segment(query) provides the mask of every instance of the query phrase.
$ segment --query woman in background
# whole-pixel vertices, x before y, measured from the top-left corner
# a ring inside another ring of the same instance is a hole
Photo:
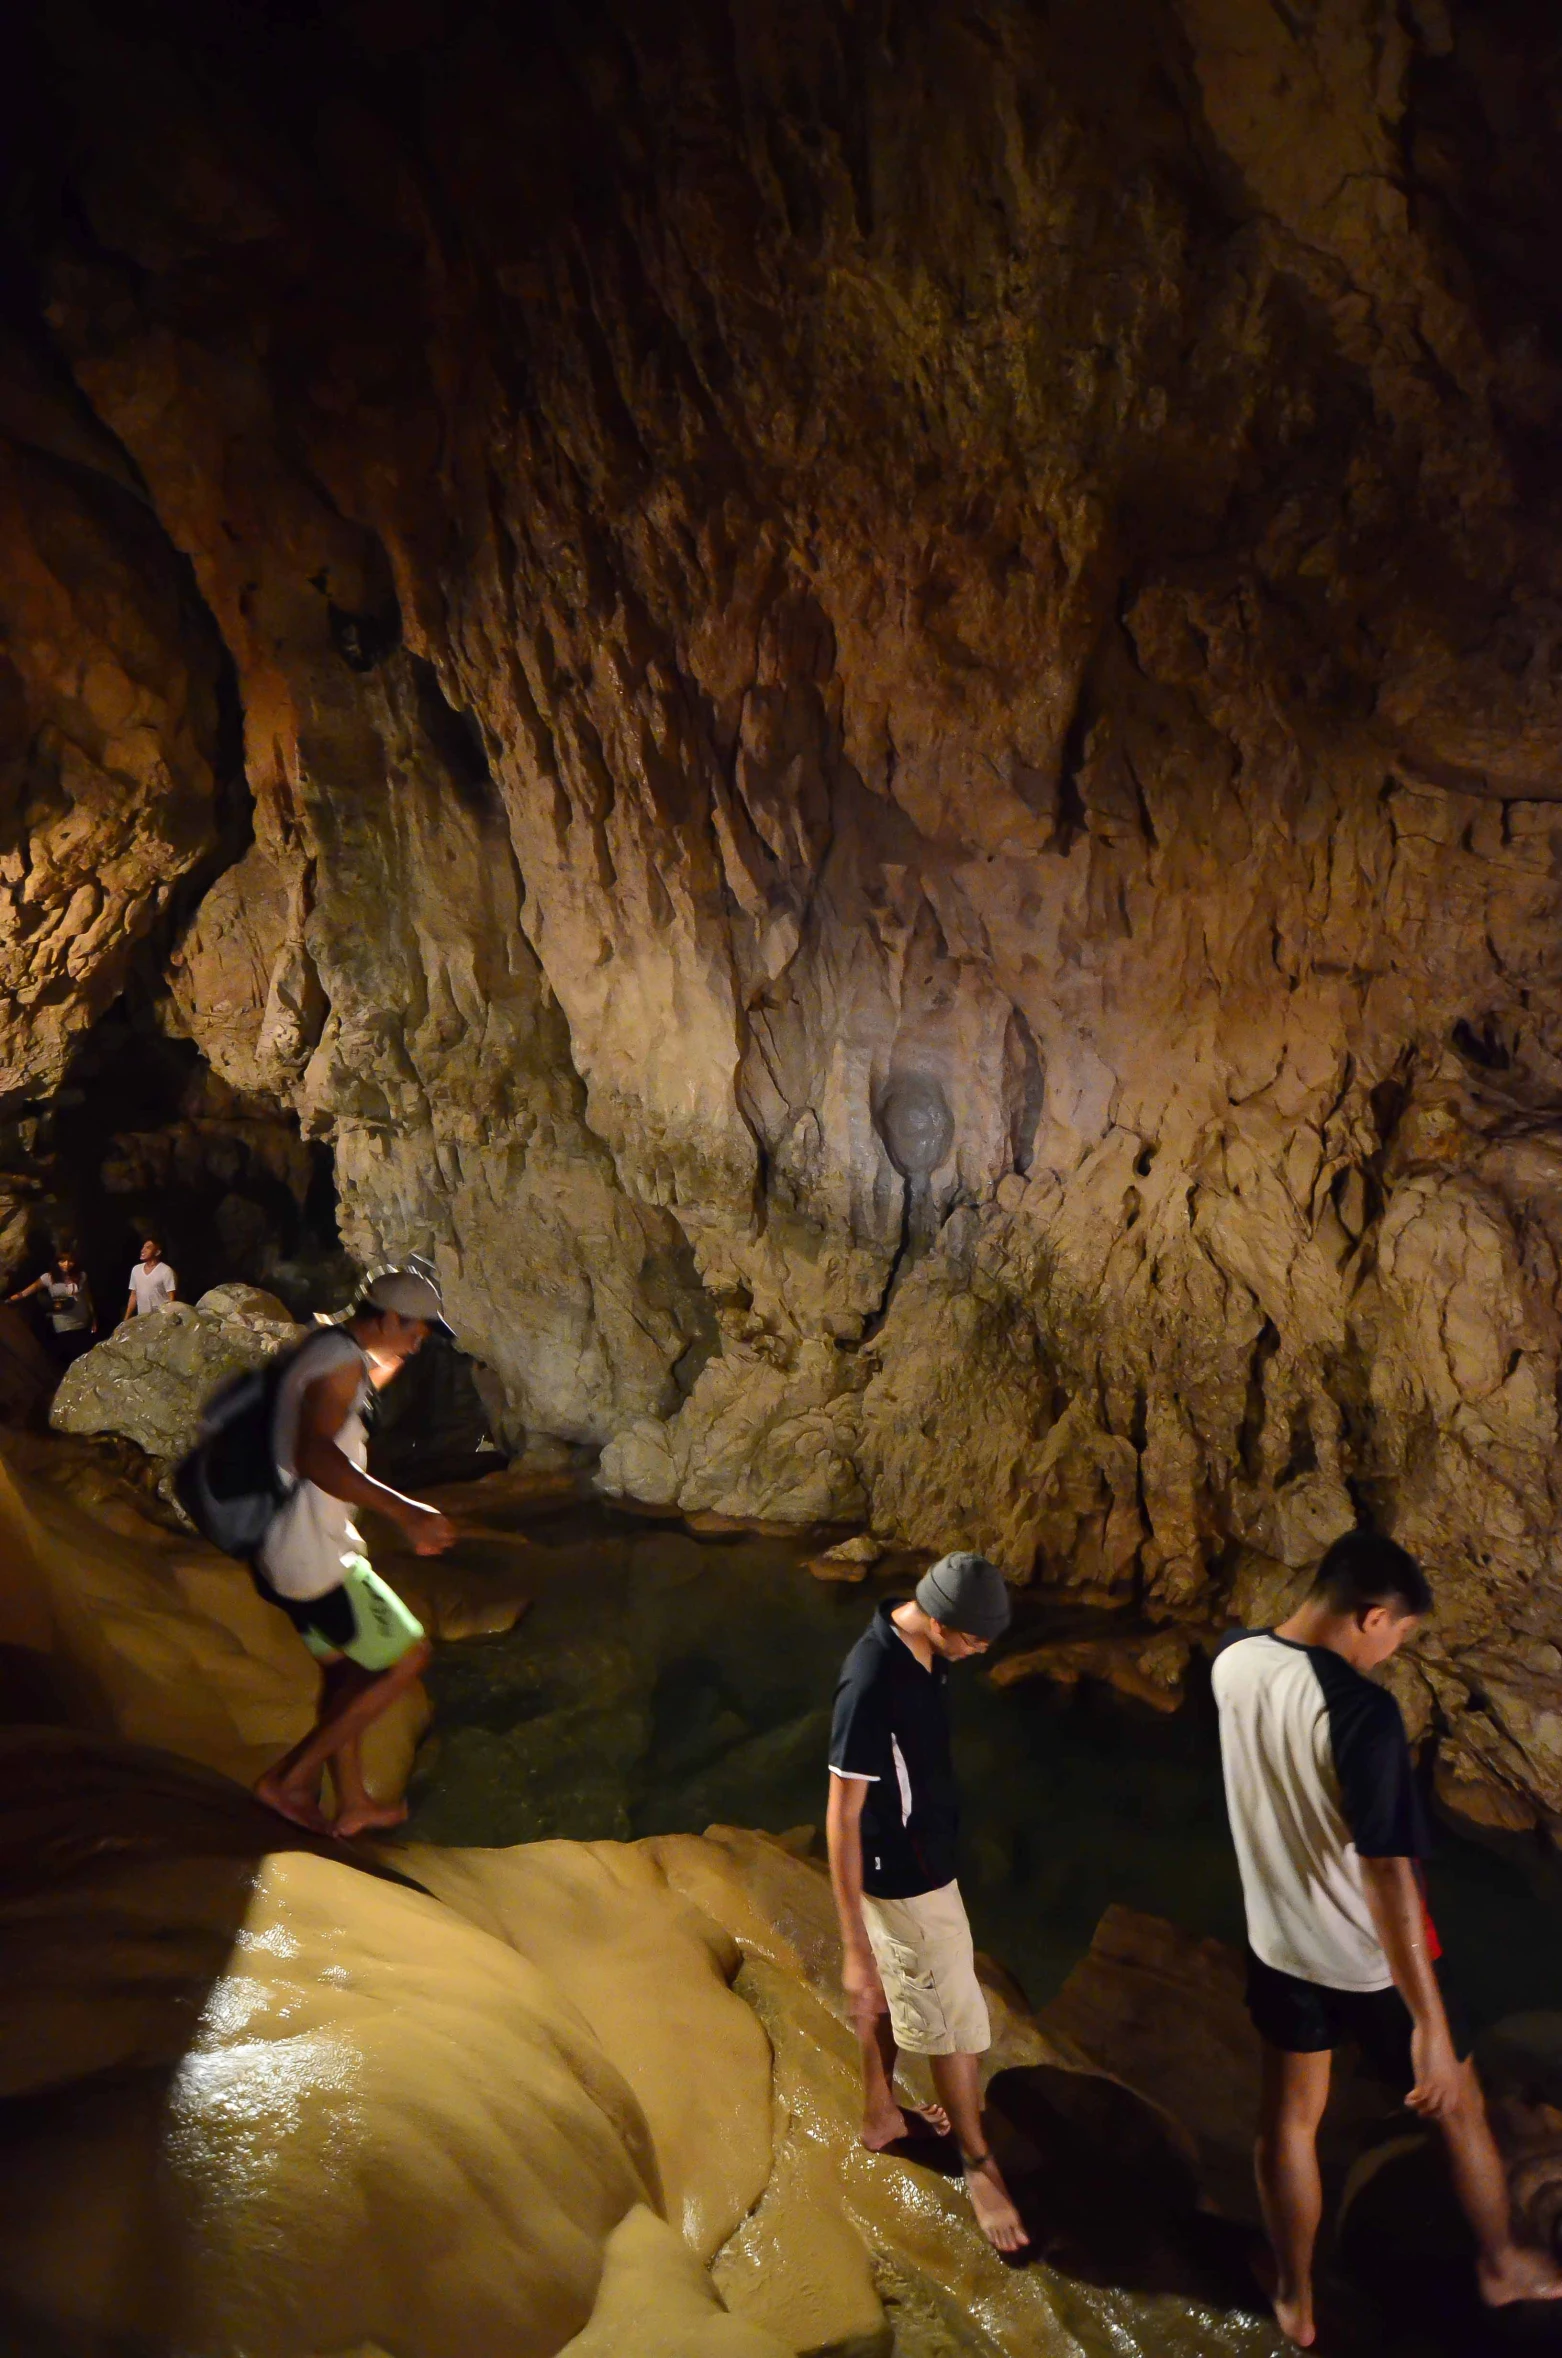
[[[91,1347],[97,1336],[97,1319],[86,1275],[72,1250],[60,1248],[52,1265],[30,1284],[7,1298],[15,1304],[40,1293],[45,1295],[55,1354],[62,1371]]]

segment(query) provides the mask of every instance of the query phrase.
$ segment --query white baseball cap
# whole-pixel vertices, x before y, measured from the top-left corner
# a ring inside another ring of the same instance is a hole
[[[444,1316],[442,1298],[436,1281],[414,1269],[384,1270],[371,1280],[363,1296],[364,1303],[378,1309],[393,1312],[405,1318],[420,1320],[447,1336],[454,1333]]]

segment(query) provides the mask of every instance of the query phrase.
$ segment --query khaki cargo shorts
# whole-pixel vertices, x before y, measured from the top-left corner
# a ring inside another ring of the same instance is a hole
[[[909,1899],[862,1898],[865,1926],[886,1995],[896,2045],[903,2053],[930,2056],[983,2053],[992,2041],[985,1999],[975,1972],[972,1937],[957,1882],[942,1887]]]

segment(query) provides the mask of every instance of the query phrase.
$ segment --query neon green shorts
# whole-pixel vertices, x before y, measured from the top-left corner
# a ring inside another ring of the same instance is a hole
[[[422,1626],[403,1601],[375,1571],[363,1555],[344,1556],[342,1583],[322,1596],[305,1601],[277,1599],[289,1613],[311,1653],[320,1659],[342,1655],[372,1673],[389,1669],[425,1636]]]

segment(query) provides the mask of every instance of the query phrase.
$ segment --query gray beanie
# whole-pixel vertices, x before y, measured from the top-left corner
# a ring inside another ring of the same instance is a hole
[[[956,1551],[945,1555],[931,1566],[915,1589],[915,1601],[928,1616],[948,1627],[977,1638],[993,1640],[1001,1636],[1010,1624],[1011,1608],[1007,1585],[1001,1570],[982,1555],[968,1551]]]

